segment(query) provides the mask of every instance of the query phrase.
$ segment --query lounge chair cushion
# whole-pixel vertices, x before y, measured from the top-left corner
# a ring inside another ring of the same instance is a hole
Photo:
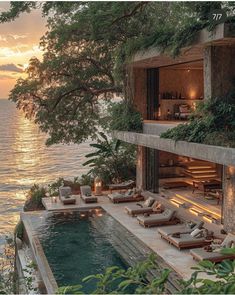
[[[175,213],[176,212],[169,209],[166,209],[163,213],[157,214],[152,215],[154,216],[140,216],[136,219],[139,219],[137,220],[143,223],[146,221],[149,222],[155,222],[153,221],[159,222],[157,221],[162,222],[166,222],[172,219]]]
[[[235,235],[234,235],[230,233],[228,233],[228,234],[224,240],[221,245],[222,248],[229,248],[231,247],[234,242],[235,244]]]
[[[197,237],[204,231],[201,229],[197,228],[193,230],[190,234],[192,237]]]
[[[199,261],[206,260],[222,260],[227,258],[227,255],[220,253],[220,251],[216,251],[210,252],[207,251],[203,248],[196,248],[198,249],[194,249],[190,250],[190,254],[194,257]],[[234,257],[235,259],[235,254]]]
[[[148,198],[144,201],[143,206],[150,207],[152,206],[155,201],[155,199],[151,197]]]
[[[87,197],[92,195],[91,188],[90,186],[86,185],[87,186],[81,186],[80,188],[82,197],[83,196],[87,196]]]
[[[71,193],[71,188],[67,186],[63,186],[59,187],[59,196],[61,197],[65,197],[66,198],[67,196],[68,198]]]
[[[193,237],[189,234],[185,233],[187,234],[181,234],[180,237],[172,236],[172,234],[169,238],[169,240],[173,242],[179,246],[188,245],[188,244],[192,244],[196,243],[197,244],[198,242],[202,242],[202,244],[205,240],[205,238],[203,237],[198,237],[200,238],[194,237]]]

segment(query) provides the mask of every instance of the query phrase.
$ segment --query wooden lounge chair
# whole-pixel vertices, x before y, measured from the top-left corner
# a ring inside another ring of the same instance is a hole
[[[132,216],[133,217],[142,214],[146,214],[161,213],[163,210],[163,208],[161,204],[153,198],[151,197],[147,198],[142,204],[139,203],[127,206],[125,208],[126,213]]]
[[[205,236],[199,237],[194,237],[189,233],[181,233],[178,238],[176,235],[176,234],[169,235],[167,239],[168,242],[176,247],[181,250],[181,249],[185,249],[201,247],[208,245],[211,243],[211,240],[208,240]]]
[[[64,205],[75,204],[76,202],[76,198],[72,195],[71,194],[71,188],[67,186],[61,186],[63,187],[59,187],[59,197],[61,201]]]
[[[199,228],[199,229],[203,227],[204,223],[203,221],[198,221],[194,223],[187,222],[183,224],[170,226],[166,226],[162,228],[159,228],[158,231],[161,237],[162,238],[166,239],[168,242],[168,238],[170,234],[171,235],[175,233],[190,233],[197,228]]]
[[[126,181],[118,184],[110,184],[109,187],[110,191],[111,189],[111,194],[112,192],[112,190],[124,190],[133,188],[135,185],[135,181],[131,180],[128,180],[130,181]]]
[[[143,201],[144,199],[144,198],[141,194],[137,193],[133,190],[129,190],[125,193],[115,193],[108,195],[108,197],[113,203],[130,202],[136,202]]]
[[[230,248],[232,244],[233,248],[234,247],[235,239],[235,235],[231,234],[228,234],[227,236],[219,247],[213,247],[213,241],[211,244],[211,250],[210,252],[207,250],[203,248],[194,249],[190,250],[190,254],[192,255],[194,259],[198,261],[207,260],[217,263],[222,261],[226,259],[234,260],[235,258],[235,254],[222,254],[221,251],[222,248]]]
[[[144,226],[145,227],[159,226],[166,225],[171,225],[179,223],[180,221],[179,219],[175,217],[176,211],[174,211],[170,209],[166,209],[163,213],[158,214],[149,216],[138,216],[137,219],[140,225]]]
[[[87,185],[88,186],[81,186],[80,188],[81,192],[81,196],[82,200],[86,203],[96,203],[97,201],[97,197],[93,195],[92,194],[91,187]]]

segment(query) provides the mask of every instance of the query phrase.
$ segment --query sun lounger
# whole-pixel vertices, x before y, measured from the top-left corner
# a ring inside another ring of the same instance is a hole
[[[88,186],[81,186],[80,188],[81,192],[81,196],[82,200],[86,203],[96,203],[97,201],[97,197],[93,195],[92,194],[91,187],[87,185]]]
[[[175,213],[177,212],[170,209],[166,209],[163,213],[158,214],[149,216],[141,216],[137,217],[139,224],[145,227],[159,226],[164,225],[171,225],[179,223],[179,219],[175,217]]]
[[[175,236],[176,234],[169,235],[167,241],[171,244],[175,246],[179,249],[185,249],[201,247],[208,245],[211,243],[211,240],[208,240],[205,236],[199,237],[193,237],[191,234],[187,233],[181,233],[183,234],[179,234],[179,237]]]
[[[141,214],[146,214],[161,213],[163,210],[163,206],[157,201],[153,198],[149,197],[149,198],[145,200],[142,204],[139,203],[127,206],[125,208],[126,213],[134,217],[135,216]]]
[[[235,259],[235,254],[222,254],[221,251],[224,248],[230,248],[231,246],[234,247],[235,239],[235,235],[229,233],[223,242],[219,247],[215,245],[214,246],[212,241],[210,248],[209,246],[210,251],[207,250],[203,248],[194,249],[190,250],[190,254],[192,255],[195,260],[200,261],[204,260],[208,260],[215,263],[220,262],[226,259]]]
[[[111,192],[112,194],[112,190],[117,190],[130,189],[134,187],[135,185],[135,181],[131,180],[128,181],[127,181],[117,184],[110,184],[109,187],[110,191],[111,189]]]
[[[194,223],[192,222],[187,222],[183,224],[170,226],[166,226],[162,228],[159,228],[158,231],[162,238],[168,240],[169,235],[171,235],[175,233],[190,233],[197,228],[199,228],[199,229],[203,227],[204,223],[203,221],[199,221]]]
[[[128,190],[127,192],[122,194],[123,193],[115,193],[108,195],[108,197],[113,203],[130,202],[136,202],[143,201],[144,199],[144,197],[140,194],[135,192],[135,190]]]
[[[71,188],[66,186],[61,186],[63,187],[59,187],[59,197],[61,201],[64,205],[75,204],[76,202],[76,198],[72,195],[71,194]]]

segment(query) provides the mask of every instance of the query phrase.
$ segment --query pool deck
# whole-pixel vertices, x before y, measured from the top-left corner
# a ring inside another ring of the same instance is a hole
[[[58,199],[56,203],[52,202],[50,198],[44,198],[43,203],[47,211],[69,210],[74,209],[86,209],[90,208],[101,207],[121,224],[150,248],[154,252],[159,256],[174,270],[184,279],[189,279],[194,270],[190,269],[198,264],[193,259],[188,250],[179,250],[161,238],[158,232],[158,227],[146,228],[140,226],[135,217],[131,217],[125,213],[124,209],[129,203],[113,204],[108,198],[106,194],[102,196],[98,197],[98,203],[86,204],[81,200],[80,196],[76,196],[76,205],[63,205]],[[158,194],[154,194],[149,192],[145,192],[145,197],[152,196],[160,201],[166,206],[175,210],[177,209],[177,215],[186,220],[201,220],[201,217],[196,216],[184,208],[177,208],[169,202],[169,199],[163,197]],[[205,221],[206,228],[215,231],[216,236],[223,237],[220,233],[222,226],[217,224],[211,223]]]

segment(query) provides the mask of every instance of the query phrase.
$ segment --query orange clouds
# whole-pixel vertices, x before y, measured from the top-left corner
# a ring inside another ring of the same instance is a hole
[[[29,59],[34,56],[41,58],[42,56],[42,52],[38,46],[40,39],[43,35],[46,29],[46,21],[41,15],[41,10],[36,10],[29,14],[25,13],[13,22],[2,24],[0,24],[0,98],[7,98],[10,90],[12,89],[16,81],[19,77],[23,75],[23,65],[28,63]],[[8,10],[9,6],[9,2],[0,2],[0,11]]]

